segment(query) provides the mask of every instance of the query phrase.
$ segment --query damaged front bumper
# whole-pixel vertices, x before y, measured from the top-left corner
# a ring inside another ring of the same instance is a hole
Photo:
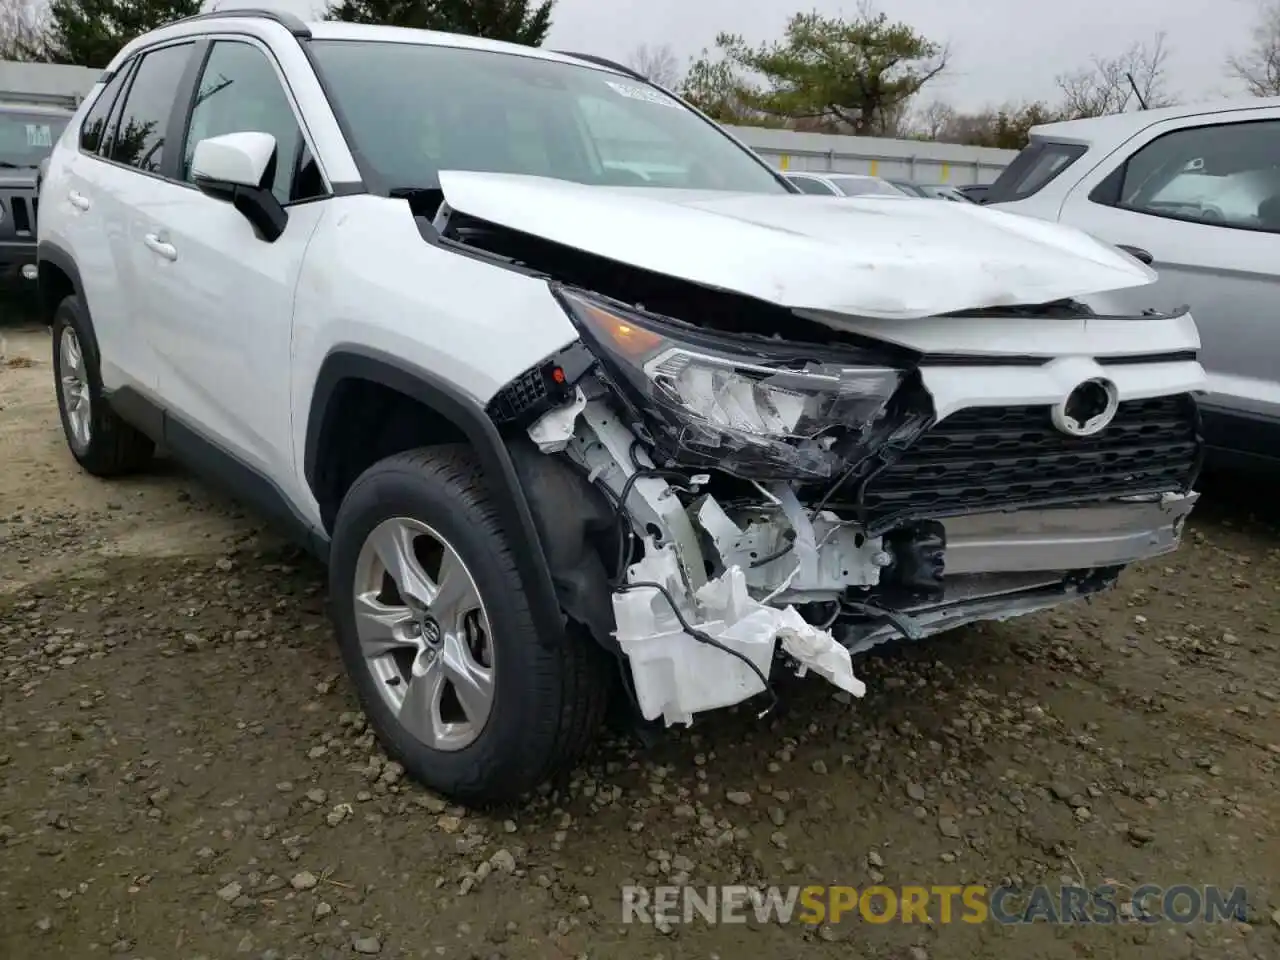
[[[688,345],[648,331],[613,330],[612,360],[595,364],[599,344],[544,372],[563,389],[525,422],[540,453],[572,470],[542,525],[574,529],[547,534],[555,547],[549,563],[566,611],[626,661],[634,701],[645,719],[688,724],[696,713],[741,702],[766,690],[777,664],[817,674],[856,697],[864,693],[850,656],[896,636],[916,639],[977,620],[1004,620],[1110,587],[1125,565],[1175,550],[1197,495],[1191,490],[1202,454],[1193,392],[1203,388],[1203,369],[1182,350],[1098,362],[1079,355],[984,367],[978,356],[950,365],[898,367],[891,378],[872,366],[809,360],[787,367],[743,355],[701,337]],[[825,424],[842,416],[853,426],[842,434]],[[594,553],[581,544],[606,542]]]

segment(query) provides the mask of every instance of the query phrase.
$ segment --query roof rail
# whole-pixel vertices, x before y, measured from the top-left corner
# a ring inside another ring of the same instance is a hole
[[[283,11],[254,8],[224,8],[190,16],[174,21],[170,25],[215,19],[238,18],[271,20],[285,27],[297,38],[310,39],[311,32],[307,25],[296,15]]]
[[[597,55],[558,50],[551,52],[581,60],[612,69],[636,79],[648,82],[648,78],[634,69]]]

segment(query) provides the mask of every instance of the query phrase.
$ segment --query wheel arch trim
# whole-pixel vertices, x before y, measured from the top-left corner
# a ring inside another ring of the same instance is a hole
[[[75,294],[80,298],[82,305],[87,309],[84,297],[83,285],[78,268],[72,256],[60,246],[49,240],[41,240],[37,246],[37,267],[46,262],[51,263],[68,276],[71,281]],[[42,298],[42,304],[47,310],[47,314],[51,315],[57,304],[44,304]],[[39,275],[37,271],[37,283],[39,283]],[[43,299],[43,286],[40,292]]]
[[[452,384],[397,357],[363,345],[339,344],[330,350],[320,367],[313,387],[304,440],[303,472],[308,488],[316,495],[321,453],[329,442],[328,408],[340,383],[347,380],[365,380],[391,389],[423,405],[460,430],[475,451],[510,543],[541,641],[550,643],[564,636],[565,625],[548,564],[528,500],[505,441],[482,405]]]
[[[78,299],[85,323],[88,343],[81,346],[89,349],[95,362],[101,363],[101,355],[90,305],[85,295],[83,282],[77,265],[72,255],[59,245],[49,240],[41,240],[37,245],[37,282],[41,309],[41,320],[52,329],[58,304],[46,301],[46,286],[40,278],[39,268],[45,263],[53,264],[70,279],[73,293]]]

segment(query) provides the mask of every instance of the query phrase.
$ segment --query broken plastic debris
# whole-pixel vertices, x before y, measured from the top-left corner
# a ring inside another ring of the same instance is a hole
[[[638,703],[646,720],[662,716],[667,724],[692,722],[693,714],[738,703],[764,691],[759,675],[745,661],[685,633],[666,598],[657,590],[641,588],[613,594],[618,644],[628,656]],[[697,590],[695,616],[682,604],[682,611],[693,627],[742,655],[767,678],[779,638],[789,655],[850,694],[862,697],[866,686],[854,677],[848,652],[828,632],[809,625],[793,607],[775,608],[763,605],[749,596],[742,568],[735,566]],[[649,580],[667,586],[678,603],[688,598],[682,589],[671,589],[678,584],[678,566],[671,547],[656,547],[647,538],[645,558],[629,570],[631,582]]]
[[[861,697],[865,695],[865,684],[853,675],[850,652],[835,640],[830,632],[818,629],[804,620],[792,605],[779,612],[782,620],[779,634],[784,650],[804,666],[812,669],[833,684],[854,696]]]
[[[527,433],[543,453],[556,453],[564,450],[573,436],[578,416],[586,406],[587,400],[581,388],[577,388],[573,399],[558,407],[549,411],[529,426]]]

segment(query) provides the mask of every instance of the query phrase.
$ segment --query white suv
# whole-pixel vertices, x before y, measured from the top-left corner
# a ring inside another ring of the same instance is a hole
[[[117,55],[56,146],[42,187],[38,279],[53,337],[59,405],[69,447],[81,466],[100,477],[143,467],[157,443],[292,527],[328,563],[335,632],[354,686],[385,748],[419,780],[468,802],[513,798],[575,760],[590,741],[611,694],[647,723],[674,722],[769,691],[774,669],[810,670],[858,696],[850,655],[897,634],[917,638],[972,620],[1016,616],[1109,586],[1127,563],[1176,548],[1199,462],[1197,332],[1189,315],[1107,316],[1102,292],[1151,282],[1138,262],[1072,229],[965,205],[801,196],[756,156],[681,100],[604,61],[463,37],[231,10],[180,21],[135,40]]]

